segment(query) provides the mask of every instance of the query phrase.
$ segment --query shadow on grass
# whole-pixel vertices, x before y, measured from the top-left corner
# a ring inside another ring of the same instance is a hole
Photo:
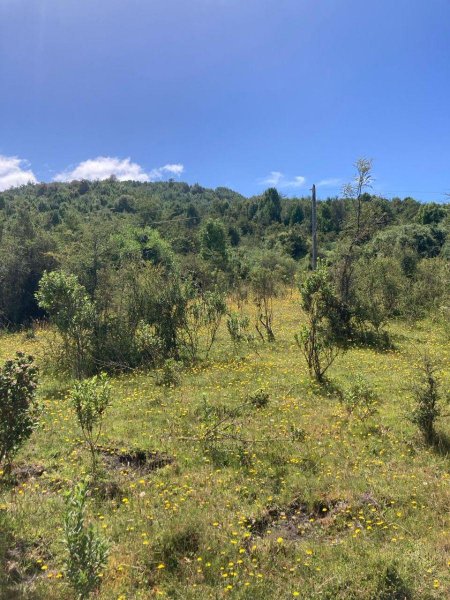
[[[311,379],[309,386],[313,394],[319,396],[328,398],[333,397],[339,398],[339,397],[342,392],[340,385],[327,378],[325,376],[321,382]]]
[[[362,330],[355,333],[350,345],[357,348],[370,349],[378,353],[389,353],[395,350],[396,346],[393,340],[396,337],[384,330],[377,331],[373,330]]]
[[[446,458],[450,458],[450,437],[445,433],[441,432],[437,432],[434,437],[430,445],[430,446],[435,453]]]
[[[24,591],[23,586],[24,580],[20,563],[23,557],[19,556],[21,551],[20,545],[15,538],[13,530],[7,516],[6,511],[0,510],[0,596],[2,600],[37,600],[38,596],[34,594],[31,590]]]

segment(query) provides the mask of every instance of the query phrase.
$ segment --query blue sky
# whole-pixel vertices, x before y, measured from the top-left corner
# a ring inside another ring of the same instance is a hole
[[[353,163],[360,155],[374,158],[375,190],[388,196],[412,195],[420,199],[442,201],[450,188],[450,0],[0,0],[0,189],[29,180],[45,181],[105,177],[114,172],[120,179],[159,180],[171,177],[212,187],[227,186],[251,196],[274,184],[285,194],[307,194],[312,183],[320,184],[319,196],[334,195],[353,174]]]

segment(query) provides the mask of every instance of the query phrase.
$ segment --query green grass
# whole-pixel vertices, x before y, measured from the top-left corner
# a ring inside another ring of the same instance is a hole
[[[437,425],[443,441],[440,447],[426,447],[407,417],[412,403],[411,386],[420,352],[426,349],[441,360],[443,391],[450,390],[449,347],[443,332],[427,323],[414,325],[394,324],[389,328],[396,349],[385,353],[369,349],[354,349],[336,360],[328,375],[333,382],[345,386],[359,372],[376,391],[380,400],[378,415],[363,423],[346,415],[334,395],[311,383],[293,337],[301,318],[298,299],[294,296],[275,302],[275,344],[258,345],[258,354],[249,349],[235,352],[223,325],[211,364],[183,372],[181,386],[169,389],[156,385],[154,373],[124,375],[113,379],[113,400],[100,443],[108,447],[157,451],[174,456],[174,463],[146,474],[104,467],[106,484],[89,499],[89,515],[110,543],[111,551],[100,598],[246,599],[427,599],[448,597],[450,590],[449,460],[444,435],[450,436],[448,422],[442,417]],[[89,471],[89,457],[65,395],[71,381],[56,381],[43,376],[39,397],[45,409],[40,427],[16,459],[16,465],[44,465],[45,473],[12,486],[4,484],[0,487],[0,598],[63,599],[73,597],[63,573],[64,553],[62,522],[65,492]],[[0,337],[0,361],[22,348],[43,359],[45,331],[38,331],[37,340],[26,340],[22,334]],[[231,414],[214,443],[206,444],[201,439],[213,421]],[[269,404],[261,408],[246,403],[248,396],[259,389],[269,392]]]

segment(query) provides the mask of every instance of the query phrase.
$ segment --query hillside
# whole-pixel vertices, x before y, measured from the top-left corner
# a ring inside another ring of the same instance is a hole
[[[143,184],[111,180],[25,186],[0,195],[0,599],[138,599],[146,598],[268,600],[298,597],[304,600],[437,600],[450,594],[448,497],[450,433],[448,417],[450,329],[449,205],[423,204],[409,198],[388,200],[365,193],[362,185],[344,199],[332,198],[318,202],[319,265],[311,269],[311,198],[284,198],[273,187],[257,197],[245,198],[227,189],[209,190],[180,183]]]

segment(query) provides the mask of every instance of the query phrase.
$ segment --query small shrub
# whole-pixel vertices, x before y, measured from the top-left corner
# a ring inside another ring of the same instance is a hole
[[[87,485],[82,483],[77,485],[68,497],[64,519],[65,542],[67,547],[66,570],[68,579],[74,590],[79,600],[85,600],[100,588],[102,572],[107,563],[108,549],[107,543],[99,537],[92,524],[85,526],[85,514],[87,491]]]
[[[162,368],[157,375],[156,379],[156,383],[158,386],[169,387],[176,387],[180,384],[181,380],[180,369],[179,363],[173,359],[169,359],[164,362],[164,364]]]
[[[362,376],[358,375],[351,386],[345,390],[341,391],[339,395],[339,400],[349,416],[354,415],[363,421],[376,414],[378,410],[378,398],[375,392]]]
[[[104,414],[110,403],[111,387],[105,373],[77,383],[76,383],[71,392],[70,399],[75,410],[77,417],[84,439],[90,450],[92,462],[92,469],[95,474],[97,463],[97,450],[96,445],[100,436]]]
[[[411,591],[400,575],[395,565],[389,565],[381,577],[375,594],[372,600],[412,600],[412,595]]]
[[[11,462],[16,453],[32,433],[37,424],[38,408],[35,398],[35,393],[37,385],[37,369],[33,363],[33,358],[22,353],[17,353],[15,359],[7,361],[0,371],[0,464],[5,463],[6,471],[10,470]]]
[[[33,325],[25,331],[24,336],[25,341],[34,341],[36,338],[36,331]]]
[[[338,299],[329,277],[328,271],[324,265],[320,265],[316,271],[312,272],[301,287],[302,307],[308,317],[308,322],[295,337],[297,343],[305,357],[310,375],[320,383],[324,382],[325,374],[340,353],[346,349],[348,343],[347,320],[347,312],[344,305]]]
[[[290,434],[292,441],[296,441],[301,442],[305,441],[306,437],[306,431],[302,428],[296,426],[292,424],[289,426]]]
[[[229,312],[227,320],[227,329],[233,343],[236,349],[241,343],[249,343],[253,340],[253,336],[247,332],[250,324],[250,320],[247,316],[242,316],[238,313],[234,312]]]
[[[36,297],[39,307],[48,313],[52,322],[56,327],[62,338],[65,357],[71,365],[75,376],[80,379],[90,370],[92,354],[92,337],[95,315],[94,307],[84,287],[79,282],[76,276],[68,274],[62,271],[45,272],[40,282]]]
[[[262,341],[275,342],[275,337],[273,327],[273,299],[277,297],[279,293],[279,282],[273,271],[264,267],[256,267],[251,274],[251,283],[256,311],[256,320],[255,327]]]
[[[429,356],[425,355],[419,368],[419,381],[413,388],[413,392],[415,399],[415,406],[412,412],[411,421],[418,426],[427,444],[432,443],[436,436],[435,423],[441,411],[439,405],[440,401],[439,384],[436,374],[437,368]]]
[[[222,318],[226,312],[225,296],[219,291],[208,291],[202,294],[198,295],[194,287],[189,284],[186,291],[190,301],[186,310],[186,316],[183,331],[183,343],[186,357],[189,362],[195,363],[202,359],[207,360],[210,352],[215,342],[218,331]]]
[[[259,389],[249,395],[249,402],[257,408],[262,408],[267,406],[269,402],[270,396],[268,392],[262,389]]]
[[[141,320],[138,324],[135,334],[136,347],[143,360],[154,365],[159,363],[164,353],[163,345],[161,339],[156,335],[152,326]]]

